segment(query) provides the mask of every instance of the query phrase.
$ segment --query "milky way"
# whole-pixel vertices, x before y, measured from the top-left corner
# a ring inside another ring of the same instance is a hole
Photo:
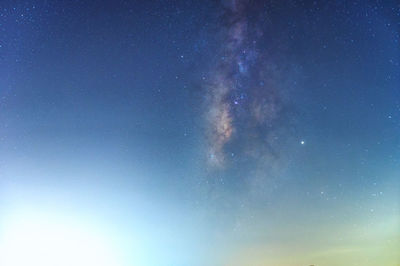
[[[261,171],[266,174],[279,157],[278,145],[280,136],[281,123],[284,107],[281,95],[283,86],[279,84],[279,69],[272,59],[271,52],[265,46],[265,38],[264,33],[259,26],[263,23],[260,18],[263,14],[259,12],[260,16],[254,16],[257,5],[248,5],[248,1],[232,1],[224,4],[225,11],[222,17],[222,36],[221,47],[217,65],[213,67],[212,80],[207,86],[206,109],[206,115],[208,148],[207,153],[208,163],[212,168],[225,169],[234,160],[238,162],[246,160],[253,163],[253,172]]]

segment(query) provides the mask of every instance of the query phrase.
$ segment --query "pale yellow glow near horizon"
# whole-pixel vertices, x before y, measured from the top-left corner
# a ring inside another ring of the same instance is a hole
[[[275,242],[266,238],[265,240],[257,243],[248,243],[237,247],[234,252],[228,251],[231,255],[228,261],[224,261],[223,265],[238,266],[246,265],[259,266],[297,266],[302,265],[307,266],[311,265],[320,266],[375,266],[379,265],[390,266],[400,266],[400,231],[398,218],[397,217],[385,217],[388,219],[382,219],[380,223],[361,225],[355,228],[336,228],[332,224],[332,230],[328,232],[321,232],[315,225],[315,234],[303,239],[299,239],[294,236],[282,242]]]

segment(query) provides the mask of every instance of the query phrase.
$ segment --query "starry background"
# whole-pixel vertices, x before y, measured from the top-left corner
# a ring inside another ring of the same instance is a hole
[[[85,228],[96,228],[119,259],[111,265],[283,265],[399,265],[400,233],[400,53],[399,43],[400,5],[394,1],[72,1],[0,1],[0,255],[5,253],[7,228],[22,221],[56,218],[60,221],[74,220]]]

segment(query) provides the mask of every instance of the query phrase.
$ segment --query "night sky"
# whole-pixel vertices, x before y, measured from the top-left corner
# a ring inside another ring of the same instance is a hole
[[[208,266],[356,266],[400,266],[400,92],[400,5],[398,1],[300,1],[293,0],[153,1],[1,0],[0,5],[0,265],[9,266],[131,266],[135,265]]]

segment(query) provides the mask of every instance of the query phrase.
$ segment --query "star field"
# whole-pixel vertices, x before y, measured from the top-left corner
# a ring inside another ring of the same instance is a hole
[[[0,2],[0,265],[10,266],[31,265],[144,265],[256,265],[395,266],[399,265],[400,233],[400,6],[396,1],[271,1],[243,0],[201,1],[44,1],[40,0],[10,1]]]

